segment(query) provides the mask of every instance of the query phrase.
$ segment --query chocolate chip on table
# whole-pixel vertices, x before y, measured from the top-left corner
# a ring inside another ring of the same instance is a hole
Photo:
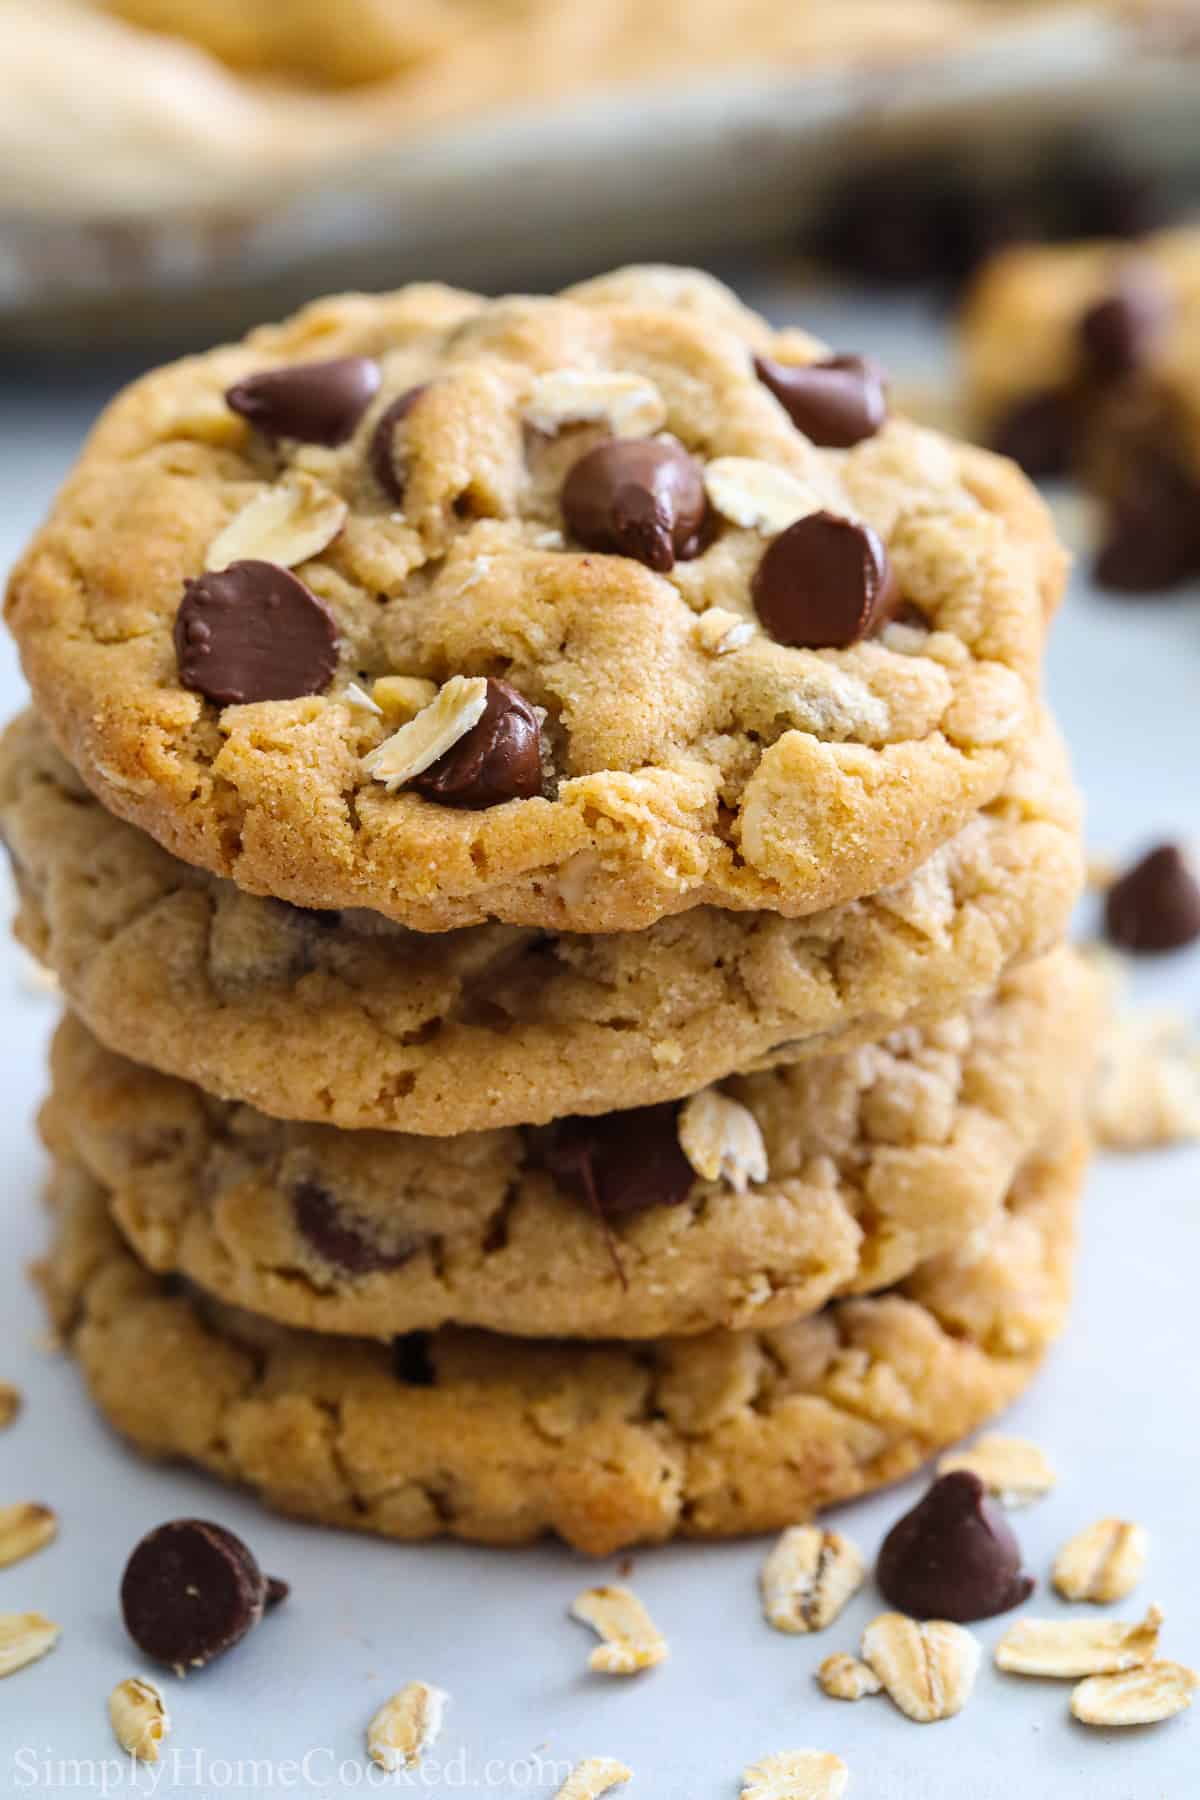
[[[1095,576],[1101,586],[1123,592],[1144,593],[1167,589],[1200,573],[1200,484],[1177,460],[1168,446],[1152,447],[1143,442],[1123,455],[1117,491],[1109,496],[1106,518],[1106,538],[1096,558]]]
[[[1112,885],[1105,898],[1104,919],[1106,935],[1115,945],[1134,953],[1161,953],[1184,947],[1200,939],[1200,874],[1177,845],[1165,843],[1151,850]]]
[[[668,573],[678,560],[688,560],[699,552],[706,513],[706,499],[702,470],[680,444],[653,439],[608,439],[585,454],[569,471],[560,497],[564,518],[573,536],[587,548],[632,557],[659,573]]]
[[[545,1141],[541,1159],[556,1181],[607,1221],[632,1216],[659,1206],[679,1205],[686,1200],[697,1178],[681,1147],[678,1136],[679,1103],[667,1102],[593,1118],[573,1117],[556,1122]]]
[[[1171,300],[1152,271],[1141,267],[1125,269],[1115,290],[1086,310],[1078,326],[1080,344],[1092,377],[1104,381],[1118,379],[1145,366],[1169,319]]]
[[[248,377],[230,387],[225,396],[228,406],[267,437],[285,437],[335,447],[349,440],[381,383],[379,364],[365,357],[348,357],[266,370]]]
[[[277,1605],[288,1593],[287,1583],[265,1577],[252,1553],[238,1537],[219,1525],[199,1519],[180,1519],[162,1525],[145,1536],[131,1553],[121,1582],[120,1599],[125,1625],[132,1639],[145,1654],[181,1674],[204,1665],[233,1647],[261,1620],[265,1607]]]
[[[381,488],[396,504],[403,504],[405,493],[405,480],[396,465],[394,454],[395,431],[407,416],[417,401],[427,391],[428,383],[408,390],[389,403],[379,417],[371,434],[368,450],[368,461],[372,473]]]
[[[854,644],[887,621],[902,600],[883,542],[870,527],[823,511],[797,520],[770,543],[753,578],[752,595],[759,618],[776,642],[794,647],[839,648]]]
[[[292,573],[272,563],[249,559],[187,581],[173,630],[181,683],[221,705],[290,699],[325,690],[337,666],[338,626],[327,606]]]
[[[887,402],[881,369],[872,360],[850,355],[841,355],[807,365],[789,365],[763,357],[755,357],[755,373],[786,409],[794,425],[818,447],[848,448],[876,434],[887,419]]]
[[[348,1274],[358,1275],[400,1267],[414,1255],[422,1245],[419,1238],[393,1233],[391,1243],[382,1242],[361,1217],[339,1207],[334,1196],[317,1181],[300,1182],[292,1192],[292,1209],[297,1231],[324,1261]]]
[[[994,1616],[1022,1604],[1034,1590],[1034,1579],[1023,1573],[1021,1549],[999,1505],[989,1498],[980,1477],[968,1471],[956,1471],[940,1477],[917,1506],[897,1522],[883,1542],[876,1568],[876,1582],[885,1599],[897,1610],[919,1620],[940,1619],[962,1624]]]
[[[430,800],[470,808],[484,808],[517,798],[539,797],[543,784],[540,729],[537,713],[527,700],[502,680],[488,678],[485,708],[477,723],[442,756],[412,782],[412,786]]]
[[[1050,390],[1032,394],[1015,405],[1002,419],[992,434],[992,449],[1011,458],[1030,476],[1039,479],[1052,479],[1066,476],[1074,460],[1076,434],[1076,411],[1072,395],[1066,390]]]

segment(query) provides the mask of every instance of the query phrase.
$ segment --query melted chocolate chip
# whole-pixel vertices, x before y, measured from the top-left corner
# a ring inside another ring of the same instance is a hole
[[[753,602],[764,626],[779,644],[806,648],[845,647],[865,637],[889,618],[901,599],[884,545],[872,528],[823,511],[798,520],[772,541],[760,562],[752,583]]]
[[[430,1352],[428,1333],[412,1332],[394,1339],[392,1347],[393,1371],[397,1380],[405,1385],[426,1388],[436,1385],[436,1373]]]
[[[225,398],[228,405],[268,438],[284,437],[335,447],[349,439],[382,381],[378,364],[364,357],[348,357],[273,369],[250,376],[228,388]]]
[[[1077,432],[1075,407],[1070,394],[1065,389],[1035,393],[1023,399],[1010,410],[993,432],[992,445],[997,452],[1013,459],[1031,478],[1054,479],[1067,474],[1073,462]]]
[[[181,682],[221,705],[290,699],[326,689],[337,666],[338,626],[326,605],[289,571],[270,563],[249,559],[187,581],[174,625],[174,639]]]
[[[867,358],[845,355],[806,365],[788,365],[757,356],[754,367],[759,378],[783,405],[794,425],[819,447],[848,448],[876,434],[886,420],[887,406],[882,374],[877,364]]]
[[[648,439],[608,439],[583,456],[569,471],[560,498],[568,529],[587,548],[632,557],[659,573],[669,572],[678,560],[688,560],[698,553],[707,511],[702,471],[679,443]]]
[[[675,1206],[686,1200],[697,1178],[678,1142],[678,1103],[668,1102],[593,1118],[577,1117],[561,1120],[552,1128],[541,1156],[545,1166],[561,1186],[592,1208],[604,1221],[624,1218],[661,1206]]]
[[[921,1502],[892,1528],[880,1550],[875,1577],[882,1595],[894,1608],[919,1620],[940,1619],[964,1624],[993,1616],[1022,1604],[1035,1588],[1032,1578],[1022,1572],[1021,1549],[1000,1507],[989,1498],[980,1479],[973,1473],[957,1470],[938,1479]]]
[[[305,1181],[298,1185],[292,1195],[293,1215],[297,1229],[307,1242],[326,1263],[349,1274],[359,1275],[401,1266],[421,1248],[421,1240],[395,1233],[390,1244],[381,1243],[364,1219],[338,1205],[333,1195],[316,1181]]]
[[[1085,312],[1079,324],[1079,338],[1092,378],[1101,381],[1115,380],[1143,368],[1160,338],[1170,314],[1170,299],[1152,271],[1141,267],[1125,270],[1116,289]]]
[[[274,1605],[287,1596],[288,1584],[265,1578],[248,1546],[225,1528],[200,1519],[181,1519],[160,1526],[142,1539],[129,1557],[119,1595],[125,1624],[132,1639],[145,1654],[181,1673],[208,1663],[237,1644],[260,1620],[267,1605]]]
[[[404,504],[406,481],[396,464],[394,453],[395,432],[418,400],[427,390],[427,383],[408,390],[388,404],[379,417],[371,434],[368,450],[368,461],[373,476],[385,493],[398,504]]]
[[[428,798],[443,804],[480,809],[515,799],[540,796],[543,782],[539,720],[532,706],[506,682],[489,678],[485,709],[477,724],[411,784]]]
[[[1106,934],[1114,944],[1135,953],[1160,953],[1182,948],[1200,939],[1200,878],[1179,846],[1166,843],[1150,851],[1113,885],[1106,896],[1104,914]]]

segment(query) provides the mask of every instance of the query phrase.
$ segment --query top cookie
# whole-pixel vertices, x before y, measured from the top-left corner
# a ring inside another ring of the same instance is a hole
[[[186,860],[303,907],[368,907],[421,931],[495,918],[582,932],[637,928],[701,903],[801,915],[901,880],[999,791],[1029,723],[1046,615],[1060,593],[1064,564],[1043,506],[1012,466],[887,416],[875,367],[770,327],[702,275],[655,269],[622,271],[548,299],[484,300],[432,286],[317,303],[284,325],[146,377],[109,408],[10,586],[8,612],[34,692],[60,744],[110,810],[137,823]]]

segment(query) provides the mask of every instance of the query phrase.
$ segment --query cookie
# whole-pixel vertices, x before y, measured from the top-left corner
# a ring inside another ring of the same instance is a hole
[[[444,1535],[499,1544],[524,1542],[553,1531],[582,1550],[603,1555],[633,1543],[772,1530],[900,1477],[1015,1399],[1064,1322],[1069,1297],[1075,1203],[1086,1159],[1084,1138],[1074,1133],[1018,1177],[1003,1213],[963,1256],[939,1259],[881,1297],[840,1301],[806,1320],[770,1333],[721,1333],[638,1346],[541,1344],[452,1329],[382,1343],[316,1336],[267,1323],[148,1274],[109,1221],[110,1194],[74,1163],[60,1162],[52,1186],[56,1236],[41,1276],[55,1322],[78,1359],[97,1406],[126,1438],[148,1455],[187,1460],[256,1490],[270,1506],[292,1515],[412,1541]]]
[[[103,810],[49,745],[35,717],[26,714],[0,743],[0,820],[22,893],[18,935],[57,972],[71,1004],[110,1048],[273,1115],[338,1125],[445,1135],[671,1100],[734,1072],[827,1049],[830,1043],[877,1038],[914,1017],[950,1014],[985,996],[1013,961],[1047,950],[1063,932],[1082,879],[1076,803],[1060,745],[1046,721],[1000,796],[910,879],[887,893],[799,921],[701,908],[638,933],[554,937],[495,924],[425,938],[365,913],[314,914],[242,894],[235,886],[191,869]]]
[[[162,1274],[182,1274],[226,1302],[307,1330],[384,1338],[452,1323],[529,1336],[648,1337],[782,1325],[841,1295],[888,1287],[990,1223],[1016,1173],[1068,1107],[1081,1105],[1098,1015],[1093,980],[1073,953],[1062,951],[1006,977],[996,998],[979,1011],[847,1053],[725,1083],[679,1105],[670,1103],[540,1129],[499,1131],[440,1140],[281,1123],[113,1055],[69,1016],[54,1042],[54,1091],[42,1114],[43,1135],[53,1152],[79,1161],[112,1193],[114,1216],[143,1263]]]
[[[422,931],[492,920],[569,931],[636,929],[702,904],[803,916],[902,881],[999,793],[1030,726],[1047,613],[1060,595],[1065,563],[1042,503],[1009,464],[892,417],[876,365],[769,327],[717,284],[684,270],[625,270],[548,299],[482,299],[432,286],[318,302],[285,324],[147,376],[111,404],[9,586],[7,609],[36,698],[59,744],[104,803],[190,863],[308,909],[366,908]]]
[[[1200,231],[1187,227],[1130,244],[1113,241],[1015,249],[990,262],[972,290],[962,327],[969,396],[981,431],[1036,475],[1079,474],[1101,503],[1105,523],[1095,573],[1109,587],[1136,590],[1163,588],[1200,574],[1200,434],[1195,423],[1200,392],[1193,347],[1200,318]]]

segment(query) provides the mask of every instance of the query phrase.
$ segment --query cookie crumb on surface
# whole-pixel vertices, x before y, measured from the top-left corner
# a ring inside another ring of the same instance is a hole
[[[20,1391],[15,1385],[8,1382],[0,1382],[0,1430],[7,1428],[15,1421],[21,1409],[22,1399]]]

